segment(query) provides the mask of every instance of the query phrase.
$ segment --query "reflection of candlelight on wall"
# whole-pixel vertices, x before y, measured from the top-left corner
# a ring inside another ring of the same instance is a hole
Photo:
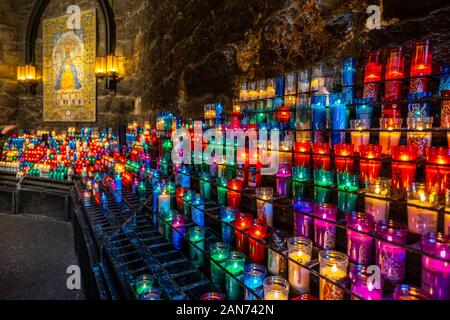
[[[422,289],[429,293],[434,299],[441,300],[450,300],[450,237],[439,233],[430,233],[422,236],[422,249],[426,253],[445,260],[447,261],[443,261],[422,255],[422,274],[421,278],[422,282]]]
[[[401,136],[401,132],[395,131],[396,130],[401,129],[403,119],[399,118],[381,118],[380,121],[380,130],[388,130],[386,131],[380,131],[379,136],[379,144],[382,146],[384,155],[391,155],[391,148],[398,145]]]
[[[335,167],[336,173],[347,172],[351,172],[353,171],[354,163],[353,155],[354,151],[354,145],[352,144],[338,144],[334,146],[335,156]]]
[[[349,257],[350,261],[356,264],[369,265],[371,261],[373,246],[373,239],[370,235],[365,235],[359,232],[371,233],[374,229],[374,220],[372,215],[358,212],[354,212],[346,214],[347,228],[347,254]]]
[[[359,119],[355,120],[350,120],[350,125],[352,130],[351,135],[351,141],[355,148],[355,152],[359,152],[359,148],[361,145],[365,145],[369,144],[370,134],[371,133],[366,130],[370,129],[370,119]]]
[[[407,190],[413,181],[415,181],[416,171],[417,164],[413,163],[409,163],[417,160],[417,147],[413,146],[397,146],[392,148],[392,160],[394,160],[392,163],[392,187],[398,189]]]
[[[377,236],[383,240],[376,240],[376,264],[380,266],[383,277],[388,280],[395,282],[400,282],[404,280],[405,276],[406,249],[394,244],[406,245],[407,227],[393,220],[384,220],[377,223],[375,231]],[[386,240],[390,242],[383,241]]]
[[[338,282],[347,276],[348,257],[344,254],[340,252],[333,250],[324,250],[319,253],[320,270],[320,274],[326,278],[331,280],[334,282]],[[320,278],[320,300],[343,300],[344,296],[344,293],[342,289],[336,285],[326,280],[327,279]]]
[[[391,179],[385,178],[380,178],[373,181],[366,181],[365,213],[371,214],[374,218],[374,221],[377,222],[388,219],[389,210],[390,204],[389,200],[391,183]]]
[[[194,226],[189,229],[189,238],[191,243],[190,248],[190,259],[193,265],[197,267],[199,267],[203,265],[204,261],[204,255],[203,250],[204,252],[205,229],[198,226]],[[194,244],[199,248],[197,248],[192,244]]]
[[[381,163],[380,159],[382,154],[382,147],[379,145],[360,145],[360,177],[362,182],[373,180],[377,179],[381,170]]]
[[[427,192],[432,192],[430,191],[434,189],[439,195],[444,195],[446,187],[448,183],[447,178],[450,172],[450,167],[446,166],[450,164],[450,157],[448,148],[440,147],[430,147],[426,149],[426,157],[427,163],[425,173],[425,180]]]
[[[335,242],[336,226],[333,224],[326,221],[330,221],[335,222],[337,217],[337,205],[330,203],[315,203],[314,206],[314,242],[316,246],[322,249],[330,249],[335,247]]]
[[[412,183],[407,195],[408,229],[411,233],[422,234],[429,232],[436,232],[437,228],[438,212],[432,209],[437,205],[437,195],[434,190],[430,193],[427,192],[424,183]]]

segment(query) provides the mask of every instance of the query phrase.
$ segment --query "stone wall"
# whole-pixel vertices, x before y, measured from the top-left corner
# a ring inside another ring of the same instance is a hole
[[[203,109],[203,104],[221,99],[229,108],[232,98],[236,96],[239,82],[245,79],[272,77],[287,72],[307,67],[319,61],[325,61],[332,71],[342,57],[355,56],[360,67],[368,50],[401,44],[409,48],[415,39],[428,38],[433,40],[435,64],[450,62],[448,17],[450,10],[447,0],[384,0],[382,29],[368,32],[365,27],[367,16],[366,9],[369,4],[380,4],[380,0],[208,0],[132,0],[128,1],[111,1],[115,14],[117,29],[117,51],[126,57],[127,78],[119,84],[117,93],[112,94],[104,90],[104,83],[98,82],[98,126],[112,126],[134,119],[141,121],[154,117],[158,110],[171,109],[184,115],[199,116]],[[22,127],[55,126],[42,123],[41,90],[37,96],[20,95],[19,112],[19,122]],[[30,14],[35,1],[15,0],[10,3],[19,23],[16,30],[18,46],[22,55],[27,18]],[[43,18],[63,15],[67,6],[75,2],[62,0],[51,2]],[[103,53],[104,42],[102,20],[99,12],[99,54]],[[83,9],[90,9],[97,6],[97,1],[91,0],[75,1]],[[41,61],[42,39],[38,39],[37,56]]]

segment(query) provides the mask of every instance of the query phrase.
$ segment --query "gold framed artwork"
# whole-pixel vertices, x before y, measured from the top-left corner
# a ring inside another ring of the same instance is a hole
[[[69,15],[43,20],[43,88],[44,92],[43,101],[43,116],[45,122],[96,122],[96,82],[95,69],[96,47],[96,10],[88,10],[80,13],[80,29],[70,29],[68,23]]]

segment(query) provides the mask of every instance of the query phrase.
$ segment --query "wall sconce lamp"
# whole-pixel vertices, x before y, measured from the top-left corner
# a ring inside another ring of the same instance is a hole
[[[18,83],[26,86],[28,92],[32,94],[36,94],[36,85],[38,84],[38,80],[36,76],[36,67],[33,65],[19,65],[17,68],[17,81]]]
[[[96,57],[96,61],[95,72],[97,78],[105,78],[106,82],[106,88],[112,91],[116,91],[117,85],[117,81],[123,79],[124,75],[124,57],[113,55],[115,54],[108,54],[110,55]]]

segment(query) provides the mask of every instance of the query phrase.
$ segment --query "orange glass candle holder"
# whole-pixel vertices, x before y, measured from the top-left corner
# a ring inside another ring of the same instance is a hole
[[[417,164],[409,162],[416,161],[417,157],[417,152],[418,150],[416,146],[394,146],[392,149],[392,160],[395,162],[392,162],[392,188],[407,190],[413,181],[415,181],[416,171]]]
[[[382,145],[360,145],[360,174],[361,182],[371,181],[378,179],[381,168],[382,163],[379,159],[381,158],[382,154]]]
[[[330,170],[330,147],[329,143],[313,143],[313,166],[314,170],[317,170],[322,169],[328,171]]]
[[[450,167],[446,166],[450,164],[450,158],[449,149],[444,147],[428,147],[426,150],[426,157],[427,163],[425,171],[425,180],[426,188],[427,192],[431,192],[431,190],[435,190],[439,195],[445,195],[445,191],[447,186],[448,181],[448,177],[450,173]]]
[[[347,172],[352,172],[354,167],[354,161],[353,157],[354,151],[354,145],[352,144],[338,144],[334,146],[335,158],[335,167],[336,173]]]
[[[380,129],[382,130],[379,134],[379,144],[382,146],[384,155],[391,155],[391,151],[392,147],[398,145],[401,137],[401,131],[395,131],[402,128],[403,118],[381,118],[380,121]]]
[[[308,167],[310,166],[311,150],[311,144],[308,140],[303,142],[295,142],[294,147],[294,166],[301,167]]]

